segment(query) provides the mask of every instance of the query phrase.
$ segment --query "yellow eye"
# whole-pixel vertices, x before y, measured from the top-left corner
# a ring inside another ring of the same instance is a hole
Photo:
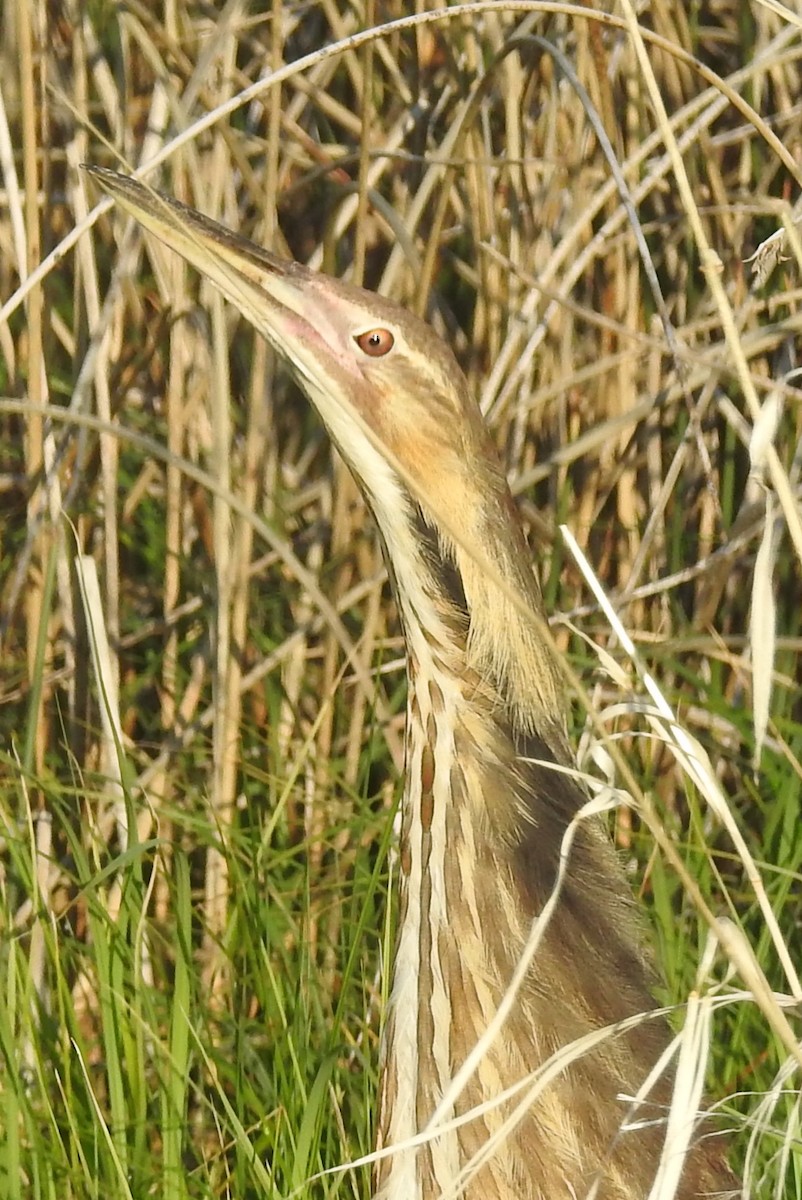
[[[390,330],[383,328],[375,328],[358,335],[354,339],[361,350],[366,354],[372,357],[381,357],[385,355],[394,347],[394,337]]]

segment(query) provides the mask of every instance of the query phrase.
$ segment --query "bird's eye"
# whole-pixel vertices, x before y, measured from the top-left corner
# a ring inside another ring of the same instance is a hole
[[[385,328],[375,328],[358,335],[354,339],[361,350],[370,357],[381,357],[387,354],[393,347],[395,339],[391,331]]]

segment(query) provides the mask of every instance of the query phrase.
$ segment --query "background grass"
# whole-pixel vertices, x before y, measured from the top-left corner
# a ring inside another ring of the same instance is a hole
[[[133,169],[160,154],[148,180],[278,251],[377,288],[425,314],[455,348],[510,471],[561,650],[585,683],[601,723],[593,731],[578,701],[573,718],[583,766],[598,765],[605,732],[626,757],[640,809],[618,811],[614,833],[655,928],[668,1001],[683,1003],[696,986],[731,998],[715,1015],[708,1073],[710,1100],[724,1106],[747,1196],[802,1197],[798,1055],[791,1054],[800,956],[800,395],[793,378],[800,321],[799,244],[791,212],[800,194],[802,26],[790,9],[741,0],[628,8],[495,3],[412,25],[404,3],[152,4],[3,4],[2,10],[0,268],[0,488],[3,510],[0,574],[0,1192],[10,1198],[366,1195],[364,1167],[307,1180],[370,1151],[383,990],[380,967],[391,951],[392,814],[400,786],[404,677],[398,628],[373,528],[355,488],[308,409],[251,330],[178,260],[103,205],[77,167],[82,160]],[[732,826],[649,723],[643,680],[591,594],[558,529],[571,528],[667,701],[710,759]],[[657,821],[711,908],[744,938],[702,964],[709,933],[693,897],[654,839]],[[783,228],[784,242],[756,276],[744,261]],[[752,857],[768,899],[761,910]]]

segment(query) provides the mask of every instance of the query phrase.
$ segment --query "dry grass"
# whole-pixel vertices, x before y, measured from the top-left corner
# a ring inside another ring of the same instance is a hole
[[[802,22],[769,3],[654,4],[639,21],[631,8],[500,2],[412,19],[402,3],[229,5],[66,3],[58,11],[34,0],[3,11],[0,239],[0,487],[3,496],[0,835],[0,953],[7,980],[0,1036],[8,1074],[0,1082],[9,1195],[131,1194],[282,1194],[367,1148],[380,1007],[379,952],[385,942],[386,846],[401,757],[403,678],[400,641],[377,542],[354,485],[265,348],[206,285],[92,194],[79,162],[147,170],[147,180],[278,251],[380,290],[424,313],[455,348],[510,469],[563,652],[590,690],[595,726],[576,713],[583,762],[604,773],[617,746],[637,809],[618,809],[615,834],[653,911],[672,1002],[732,970],[733,992],[714,1019],[709,1094],[750,1118],[735,1146],[751,1195],[802,1196],[798,1056],[783,997],[799,1002],[800,770],[800,393],[795,382],[802,252],[794,214],[802,180]],[[566,524],[623,626],[615,630],[558,530]],[[705,959],[705,913],[728,917],[721,950]]]

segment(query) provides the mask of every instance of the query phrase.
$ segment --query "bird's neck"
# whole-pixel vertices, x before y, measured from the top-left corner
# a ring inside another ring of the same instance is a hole
[[[407,649],[409,681],[406,777],[399,850],[400,902],[391,1005],[385,1029],[379,1145],[397,1145],[423,1132],[437,1111],[439,1124],[455,1118],[521,1080],[538,1059],[537,1030],[530,1024],[518,1042],[506,1035],[492,1045],[460,1099],[438,1112],[451,1080],[495,1015],[525,943],[534,902],[521,885],[515,857],[529,832],[526,787],[518,760],[524,742],[539,757],[554,758],[555,749],[537,738],[530,708],[518,715],[514,662],[531,657],[525,625],[528,610],[534,620],[537,597],[514,577],[483,578],[453,550],[432,540],[423,570],[416,563],[403,590],[402,613]],[[425,1200],[448,1193],[468,1160],[499,1128],[509,1110],[498,1108],[411,1151],[395,1153],[380,1165],[377,1175],[381,1200]],[[517,1194],[511,1157],[495,1159],[479,1176],[480,1191],[465,1194],[493,1197]],[[543,851],[542,873],[552,882],[560,845],[552,829]],[[493,638],[481,638],[476,618],[485,605],[499,620]],[[559,742],[559,716],[549,726]],[[558,823],[562,832],[572,812]],[[417,544],[426,544],[419,529]]]
[[[470,716],[459,681],[446,671],[427,646],[421,655],[410,653],[410,686],[407,731],[406,779],[399,850],[400,899],[391,1006],[385,1026],[379,1145],[398,1145],[426,1129],[460,1062],[475,1040],[460,1014],[469,981],[489,1022],[498,1000],[487,986],[488,972],[482,958],[482,922],[488,920],[483,884],[474,871],[478,839],[485,840],[477,790],[470,786],[472,771],[461,744],[468,735]],[[416,1150],[398,1153],[381,1163],[377,1174],[382,1200],[418,1200],[447,1194],[464,1160],[459,1135],[451,1132]],[[447,1121],[456,1114],[452,1105],[444,1115]]]
[[[376,1197],[382,1200],[426,1200],[457,1194],[473,1200],[542,1199],[565,1193],[561,1182],[588,1178],[589,1163],[602,1162],[617,1132],[616,1095],[635,1092],[663,1047],[640,1029],[637,1043],[596,1051],[571,1080],[549,1088],[504,1143],[478,1170],[468,1164],[497,1139],[518,1098],[497,1104],[505,1089],[514,1088],[561,1046],[653,1005],[628,891],[603,829],[581,826],[571,850],[570,870],[559,906],[503,1030],[490,1045],[459,1097],[443,1106],[444,1093],[499,1009],[521,957],[533,922],[554,887],[565,830],[586,798],[564,768],[567,761],[551,648],[544,643],[537,592],[517,566],[507,572],[503,555],[496,558],[494,573],[480,570],[456,548],[433,543],[423,572],[419,561],[398,589],[407,647],[409,678],[406,779],[399,850],[400,901],[391,1004],[385,1025],[378,1148],[399,1145],[425,1132],[436,1113],[438,1126],[481,1108],[481,1113],[417,1147],[394,1152],[378,1164]],[[597,1145],[590,1147],[582,1118],[589,1086],[608,1098],[607,1124],[599,1123]],[[464,1190],[454,1188],[463,1171],[473,1180]],[[394,553],[394,570],[403,569],[403,559]]]

